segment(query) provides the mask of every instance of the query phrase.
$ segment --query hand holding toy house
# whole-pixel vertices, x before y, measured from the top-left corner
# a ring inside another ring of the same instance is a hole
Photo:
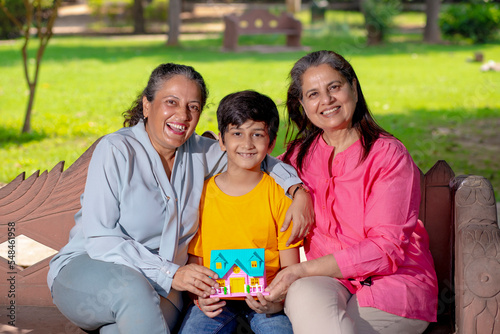
[[[267,285],[265,265],[265,251],[262,247],[252,249],[211,250],[210,269],[217,273],[220,278],[217,280],[219,287],[216,294],[209,297],[218,297],[224,299],[243,299],[249,294],[256,297],[259,291],[262,295],[269,295],[269,293],[264,291]]]

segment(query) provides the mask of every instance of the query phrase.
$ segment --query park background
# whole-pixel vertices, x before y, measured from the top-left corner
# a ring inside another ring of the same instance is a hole
[[[267,46],[249,51],[232,53],[222,51],[223,16],[229,13],[240,13],[249,8],[265,8],[276,14],[287,9],[284,0],[234,2],[230,0],[220,3],[197,0],[182,0],[181,25],[178,45],[168,45],[167,7],[159,10],[168,0],[147,0],[145,32],[134,35],[132,0],[78,0],[63,2],[54,29],[54,33],[43,56],[32,113],[31,132],[22,133],[29,92],[24,75],[22,53],[23,37],[0,40],[0,187],[9,182],[22,172],[28,176],[37,171],[51,170],[62,159],[67,169],[97,138],[121,128],[123,120],[122,114],[144,87],[151,71],[160,63],[174,62],[192,65],[204,76],[210,91],[208,103],[198,126],[198,134],[208,129],[217,132],[215,112],[220,99],[227,94],[238,90],[253,89],[268,95],[279,105],[283,116],[277,145],[273,155],[283,152],[286,114],[284,106],[289,71],[296,60],[310,51],[329,49],[343,54],[355,68],[368,103],[377,121],[402,141],[424,173],[439,159],[445,159],[457,174],[476,174],[488,177],[496,191],[497,202],[500,193],[500,73],[490,69],[500,62],[500,36],[498,30],[500,15],[496,16],[497,24],[488,40],[478,41],[474,38],[455,35],[443,36],[439,42],[427,43],[423,41],[426,0],[402,0],[402,11],[392,14],[393,24],[380,44],[368,45],[364,18],[358,7],[361,0],[302,1],[292,14],[303,23],[302,45],[309,50],[274,52],[272,48],[283,49],[284,36],[243,36],[239,43],[249,48],[259,45]],[[68,328],[69,324],[59,316],[42,309],[22,319],[24,328],[35,328],[35,334],[54,333],[49,328]],[[55,253],[30,238],[17,240],[17,263],[27,267]],[[499,2],[482,0],[458,1],[442,1],[440,17],[452,6],[474,3],[483,7],[494,6],[497,14]],[[33,71],[38,40],[32,35],[28,63]],[[481,21],[476,14],[462,14],[468,26]],[[0,324],[0,332],[11,333],[21,332]],[[0,244],[0,256],[6,257],[7,243]],[[52,0],[40,0],[50,5]],[[380,0],[387,3],[399,0]],[[0,12],[0,26],[4,22]]]
[[[405,144],[417,164],[425,174],[437,160],[445,159],[457,174],[475,174],[484,176],[492,182],[498,201],[500,181],[500,72],[484,69],[487,65],[500,63],[499,15],[497,29],[485,42],[462,36],[443,36],[438,43],[425,43],[422,38],[425,24],[425,1],[403,1],[399,11],[393,13],[392,24],[382,43],[368,46],[364,18],[355,1],[302,2],[293,15],[303,23],[302,44],[307,50],[289,50],[283,53],[284,36],[242,36],[239,43],[251,50],[253,46],[266,45],[253,51],[222,52],[223,16],[232,13],[238,14],[249,8],[265,8],[274,13],[288,10],[284,2],[263,2],[219,3],[185,0],[180,16],[182,20],[178,45],[168,45],[166,11],[158,19],[149,8],[145,33],[135,35],[130,9],[133,0],[79,0],[62,3],[52,37],[43,56],[33,108],[30,133],[21,133],[29,92],[24,76],[21,52],[23,37],[0,41],[0,184],[6,184],[23,172],[28,176],[38,171],[50,170],[60,161],[65,161],[66,169],[98,138],[122,127],[124,112],[145,86],[150,73],[160,63],[173,62],[191,65],[203,75],[211,93],[197,128],[198,134],[208,129],[217,132],[215,112],[220,99],[229,93],[246,89],[253,89],[270,96],[280,107],[282,121],[274,156],[284,152],[286,113],[284,106],[289,72],[295,61],[310,51],[329,49],[341,53],[354,67],[369,105],[377,121]],[[33,38],[28,49],[31,57],[37,52],[37,40]],[[457,2],[444,1],[440,15]],[[481,5],[493,5],[499,13],[498,3],[481,0]],[[29,263],[36,261],[33,253],[24,253]],[[32,69],[35,61],[32,57],[28,62]]]

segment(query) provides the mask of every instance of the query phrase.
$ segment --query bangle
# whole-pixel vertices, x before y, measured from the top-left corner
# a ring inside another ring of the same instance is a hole
[[[307,193],[309,193],[309,191],[303,184],[299,184],[295,190],[294,190],[292,195],[292,199],[294,199],[296,194],[299,189],[301,189],[303,190]]]

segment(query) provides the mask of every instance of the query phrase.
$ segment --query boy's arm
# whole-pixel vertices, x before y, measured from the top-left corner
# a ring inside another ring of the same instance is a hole
[[[190,254],[189,255],[187,263],[189,264],[194,263],[194,264],[203,265],[203,258],[201,257]]]
[[[293,247],[295,248],[291,248],[279,251],[280,259],[280,265],[281,269],[283,269],[291,265],[296,264],[300,262],[300,256],[299,247]]]

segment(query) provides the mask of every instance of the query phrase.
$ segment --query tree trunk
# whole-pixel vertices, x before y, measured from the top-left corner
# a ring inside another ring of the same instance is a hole
[[[381,44],[383,40],[384,36],[379,24],[375,21],[367,10],[365,4],[365,0],[359,0],[360,11],[363,15],[365,23],[364,23],[367,34],[367,45],[371,46]]]
[[[30,133],[31,131],[31,118],[32,110],[35,98],[36,87],[36,83],[32,84],[29,84],[29,100],[27,106],[24,123],[22,130],[22,133]]]
[[[439,16],[441,5],[441,0],[426,0],[426,25],[424,31],[424,42],[436,44],[441,42],[441,33],[439,25]]]
[[[171,46],[175,46],[179,44],[179,40],[181,20],[180,16],[181,12],[181,0],[170,0],[168,19],[169,30],[168,33],[167,45]]]
[[[295,13],[299,12],[301,8],[301,0],[286,0],[286,4],[287,12],[292,13],[292,14]]]
[[[144,15],[143,0],[134,0],[133,16],[134,22],[134,34],[143,34],[146,32],[145,27]]]
[[[379,27],[375,24],[366,24],[367,34],[367,45],[371,46],[380,44],[383,42],[384,38],[383,34]]]

